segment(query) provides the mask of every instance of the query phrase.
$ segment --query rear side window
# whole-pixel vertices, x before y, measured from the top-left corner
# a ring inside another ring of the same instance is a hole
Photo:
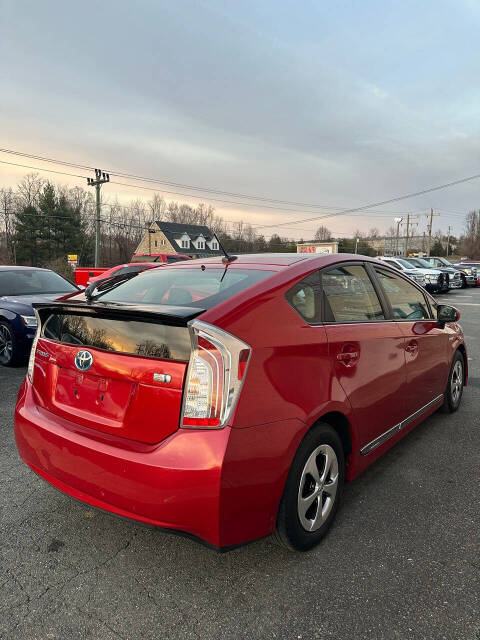
[[[385,319],[381,305],[372,283],[364,267],[360,265],[345,265],[322,271],[322,286],[324,302],[324,313],[326,322],[368,322]]]
[[[99,300],[106,302],[122,302],[136,304],[151,304],[194,307],[209,309],[273,274],[271,271],[223,268],[209,268],[202,270],[200,262],[196,268],[171,268],[153,269],[140,274],[99,296]]]
[[[320,280],[319,271],[311,274],[295,285],[287,294],[287,299],[291,306],[298,312],[301,317],[309,323],[320,322],[320,303],[321,299],[320,292]]]
[[[395,274],[377,267],[374,267],[386,296],[391,304],[394,319],[413,320],[431,319],[430,312],[424,295],[421,291],[401,277]]]

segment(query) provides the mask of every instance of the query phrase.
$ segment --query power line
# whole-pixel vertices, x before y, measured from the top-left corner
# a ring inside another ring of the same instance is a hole
[[[208,187],[202,187],[123,172],[116,172],[112,170],[106,170],[114,176],[177,187],[183,189],[201,191],[200,192],[259,201],[263,203],[268,202],[276,204],[288,205],[307,208],[328,209],[338,209],[340,213],[360,211],[370,208],[431,192],[478,178],[480,174],[421,191],[382,202],[348,210],[343,207],[276,199],[264,196],[260,196],[224,191]],[[15,150],[0,148],[0,152],[22,157],[40,160],[44,162],[88,170],[94,170],[93,166],[32,154],[25,153]],[[208,198],[211,200],[239,206],[258,206],[254,203],[245,203],[215,198]],[[206,199],[202,196],[174,191],[150,189],[154,191],[176,195]],[[146,189],[148,188],[143,186],[119,182],[113,183],[122,186]],[[285,211],[296,211],[293,209],[279,209],[275,206],[261,205],[267,208]],[[33,168],[37,170],[54,171],[40,168]],[[75,174],[70,174],[75,177],[86,177]],[[62,175],[69,175],[68,173],[56,172]],[[388,213],[407,213],[409,212],[384,212]],[[5,164],[15,164],[5,162]]]
[[[420,191],[393,198],[375,203],[368,204],[363,206],[349,209],[344,209],[334,213],[329,213],[299,220],[290,220],[273,224],[257,225],[252,225],[256,229],[264,229],[281,226],[285,227],[292,224],[297,224],[305,222],[309,222],[361,212],[369,209],[414,197],[467,182],[479,178],[480,174],[454,181]],[[85,179],[87,176],[55,170],[4,161],[0,161],[0,163],[8,165],[15,166],[37,171],[41,171]],[[110,183],[131,188],[135,188],[162,193],[166,193],[179,195],[179,192],[171,192],[141,185],[137,185],[113,181]],[[225,203],[233,204],[237,206],[251,206],[255,207],[258,205],[251,203],[243,203],[213,198],[208,199]],[[48,159],[44,161],[61,163],[71,166],[78,166],[85,169],[86,165],[76,165],[62,161],[57,161],[53,159]],[[261,207],[272,208],[278,211],[296,211],[291,209],[278,209],[277,207],[265,205]],[[2,151],[17,155],[28,156],[33,154],[23,154],[13,151],[0,149]],[[199,196],[192,194],[181,194],[190,197],[204,199]],[[37,159],[42,159],[38,155]]]
[[[297,223],[307,222],[322,219],[364,211],[369,209],[399,201],[433,192],[480,178],[480,174],[475,174],[475,175],[433,187],[378,202],[351,209],[344,210],[339,212],[295,221]],[[279,223],[272,225],[261,225],[262,228],[282,226],[292,221],[288,221],[287,223]]]
[[[343,209],[343,207],[335,206],[276,199],[268,197],[225,191],[209,187],[203,187],[181,183],[123,172],[116,172],[113,170],[107,170],[110,175],[153,183],[164,184],[168,186],[207,193],[212,193],[217,195],[254,200],[276,204],[281,204],[301,207],[306,208],[331,209]],[[94,170],[93,166],[70,162],[53,158],[21,152],[20,151],[0,148],[0,152],[13,155],[71,167],[89,170]],[[184,193],[179,195],[190,195]]]

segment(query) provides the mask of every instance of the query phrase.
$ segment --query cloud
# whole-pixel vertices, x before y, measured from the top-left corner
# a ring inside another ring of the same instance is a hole
[[[68,5],[52,0],[44,4],[17,0],[5,0],[5,17],[9,27],[3,39],[2,118],[10,143],[28,151],[70,158],[181,182],[305,202],[353,206],[471,174],[478,170],[479,104],[475,66],[469,42],[475,42],[478,22],[469,7],[446,2],[441,8],[418,7],[414,2],[327,6],[308,0],[304,2],[193,2],[139,1],[134,5],[107,0]],[[475,191],[468,186],[436,196],[448,209],[476,206]],[[412,201],[411,207],[429,207],[431,197]],[[365,224],[382,226],[381,219],[370,219]],[[244,210],[246,220],[261,215]],[[279,221],[289,214],[278,212]]]

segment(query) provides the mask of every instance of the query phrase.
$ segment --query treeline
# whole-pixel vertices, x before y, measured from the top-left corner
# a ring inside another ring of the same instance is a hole
[[[71,276],[67,263],[67,254],[78,254],[79,265],[90,266],[94,260],[95,228],[95,201],[93,191],[78,187],[68,187],[56,185],[34,173],[26,175],[15,188],[0,188],[0,263],[13,263],[37,266],[46,266]],[[150,222],[156,220],[205,225],[214,231],[227,251],[235,253],[272,252],[296,252],[296,241],[275,234],[268,238],[258,234],[248,222],[229,223],[216,213],[212,206],[202,203],[195,207],[177,202],[167,202],[156,193],[149,201],[136,200],[123,204],[111,199],[105,190],[101,216],[100,263],[105,267],[129,261]],[[467,215],[465,233],[458,241],[457,252],[472,258],[480,258],[480,211],[473,211]],[[377,228],[367,230],[356,229],[351,238],[339,239],[339,251],[367,255],[377,255],[373,241],[381,236]],[[432,255],[445,255],[446,237],[439,231],[433,239]],[[320,241],[333,239],[329,228],[319,226],[313,239]],[[450,248],[457,244],[457,239],[449,237]],[[395,228],[390,228],[385,235],[395,236]]]
[[[12,263],[53,268],[68,275],[67,254],[77,254],[81,265],[89,266],[93,264],[95,237],[95,201],[92,191],[79,187],[70,188],[53,184],[36,174],[29,174],[22,179],[16,189],[8,188],[0,189],[0,263]],[[146,227],[152,220],[162,220],[181,223],[206,225],[216,233],[226,250],[233,252],[280,252],[297,251],[294,241],[274,235],[269,239],[255,233],[251,225],[245,222],[227,223],[222,217],[216,215],[214,207],[201,203],[197,207],[175,202],[167,202],[156,193],[150,201],[136,200],[126,204],[107,200],[108,195],[104,193],[101,216],[100,262],[104,267],[129,261],[145,232]]]

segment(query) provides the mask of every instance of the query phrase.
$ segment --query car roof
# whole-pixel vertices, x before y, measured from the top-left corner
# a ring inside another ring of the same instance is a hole
[[[35,271],[51,271],[50,269],[46,269],[44,268],[27,266],[15,265],[0,265],[0,271],[28,270]]]
[[[307,262],[319,268],[339,261],[339,257],[343,261],[353,260],[358,261],[367,259],[372,260],[369,257],[357,254],[338,253],[332,254],[314,254],[292,253],[264,253],[260,254],[232,254],[235,260],[228,262],[229,268],[242,266],[275,267],[279,268],[292,266],[301,263],[307,264]],[[179,262],[168,265],[168,268],[182,269],[183,268],[191,268],[200,264],[225,266],[224,260],[224,256],[216,256],[209,258],[199,258],[189,261]]]

